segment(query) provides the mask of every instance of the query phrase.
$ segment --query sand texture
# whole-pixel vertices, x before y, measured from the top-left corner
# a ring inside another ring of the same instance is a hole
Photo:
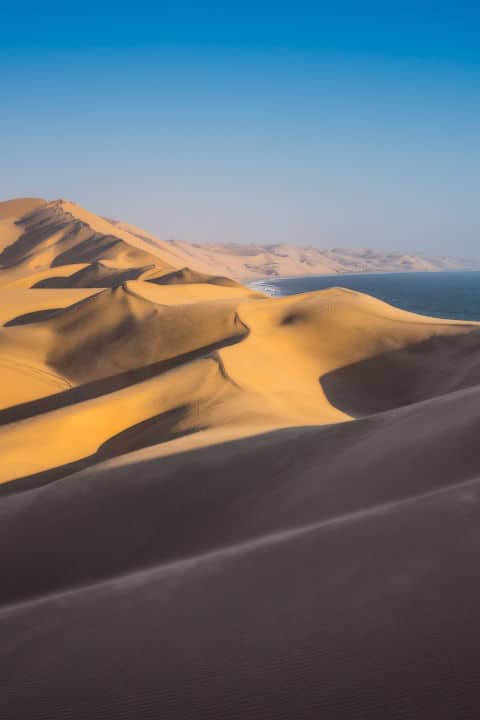
[[[0,560],[3,574],[0,592],[0,717],[14,720],[295,719],[375,720],[472,719],[480,716],[480,665],[476,638],[480,628],[480,454],[480,324],[436,319],[412,314],[342,287],[284,298],[269,298],[234,281],[209,249],[195,263],[194,247],[159,240],[135,227],[95,216],[71,202],[26,199],[0,203]]]

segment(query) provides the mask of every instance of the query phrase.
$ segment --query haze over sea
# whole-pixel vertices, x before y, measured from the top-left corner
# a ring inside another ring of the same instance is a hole
[[[454,271],[450,272],[423,272],[364,274],[352,274],[324,276],[312,276],[289,278],[273,278],[255,282],[250,285],[273,296],[286,296],[340,286],[372,295],[388,303],[412,312],[429,316],[462,320],[480,320],[480,271]]]

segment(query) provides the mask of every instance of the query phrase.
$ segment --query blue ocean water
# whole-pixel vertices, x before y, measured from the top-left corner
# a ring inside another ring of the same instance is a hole
[[[417,313],[437,317],[464,320],[480,320],[480,271],[429,272],[337,275],[331,276],[314,276],[279,279],[275,278],[254,282],[251,286],[273,296],[285,296],[333,287],[344,287],[369,294],[400,308]]]

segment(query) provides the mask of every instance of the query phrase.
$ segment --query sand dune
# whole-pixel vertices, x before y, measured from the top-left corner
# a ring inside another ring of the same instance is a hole
[[[172,285],[177,284],[196,284],[203,283],[231,287],[241,287],[241,285],[228,277],[210,275],[191,270],[190,268],[186,267],[179,270],[168,273],[152,280],[158,284]]]
[[[166,270],[170,269],[169,265],[151,253],[149,248],[145,248],[139,240],[119,231],[112,232],[114,228],[104,221],[93,222],[91,215],[82,211],[72,204],[59,201],[42,205],[23,216],[17,222],[22,230],[17,239],[6,247],[0,255],[0,263],[3,267],[2,274],[2,283],[7,285],[21,276],[27,276],[51,268],[51,276],[55,277],[54,269],[59,266],[80,264],[85,265],[101,260],[113,261],[120,268],[140,265],[144,266],[156,264]]]
[[[250,434],[260,426],[283,427],[311,423],[322,424],[345,420],[360,413],[366,396],[390,409],[480,382],[479,330],[477,326],[417,317],[360,294],[339,289],[282,299],[259,299],[243,289],[244,298],[207,299],[210,292],[221,290],[214,286],[198,286],[203,299],[196,302],[189,295],[178,303],[173,292],[170,305],[160,304],[163,295],[173,289],[138,283],[100,292],[50,316],[10,326],[0,331],[0,350],[6,358],[49,372],[72,387],[123,374],[126,384],[110,392],[108,383],[98,397],[0,427],[0,448],[3,460],[0,478],[10,479],[50,469],[93,455],[103,443],[132,427],[128,448],[134,449],[132,437],[144,435],[132,428],[148,419],[151,442],[169,441],[172,432],[187,432],[214,427],[233,427],[235,435]],[[359,411],[349,413],[332,379],[345,373],[350,368],[350,401]],[[212,357],[216,380],[202,401],[191,391],[210,384],[211,364],[200,357]],[[165,413],[179,412],[172,429],[165,430]],[[22,450],[27,437],[40,449],[25,456]],[[65,425],[65,437],[58,431]],[[376,372],[383,363],[384,373]]]
[[[480,625],[477,559],[480,544],[478,430],[480,419],[480,324],[421,317],[344,288],[271,299],[228,278],[212,253],[196,266],[194,247],[160,241],[135,227],[97,217],[69,202],[28,199],[0,204],[0,458],[1,657],[5,691],[0,694],[0,717],[16,718],[169,718],[416,718],[476,718],[480,711],[480,690],[475,634]]]

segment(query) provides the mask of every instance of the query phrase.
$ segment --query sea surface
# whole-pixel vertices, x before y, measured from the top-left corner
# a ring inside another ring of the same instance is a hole
[[[400,308],[417,313],[437,317],[464,320],[480,320],[480,271],[454,271],[450,272],[420,272],[400,273],[354,274],[267,279],[251,283],[250,286],[273,296],[286,296],[333,287],[343,287],[369,294]]]

